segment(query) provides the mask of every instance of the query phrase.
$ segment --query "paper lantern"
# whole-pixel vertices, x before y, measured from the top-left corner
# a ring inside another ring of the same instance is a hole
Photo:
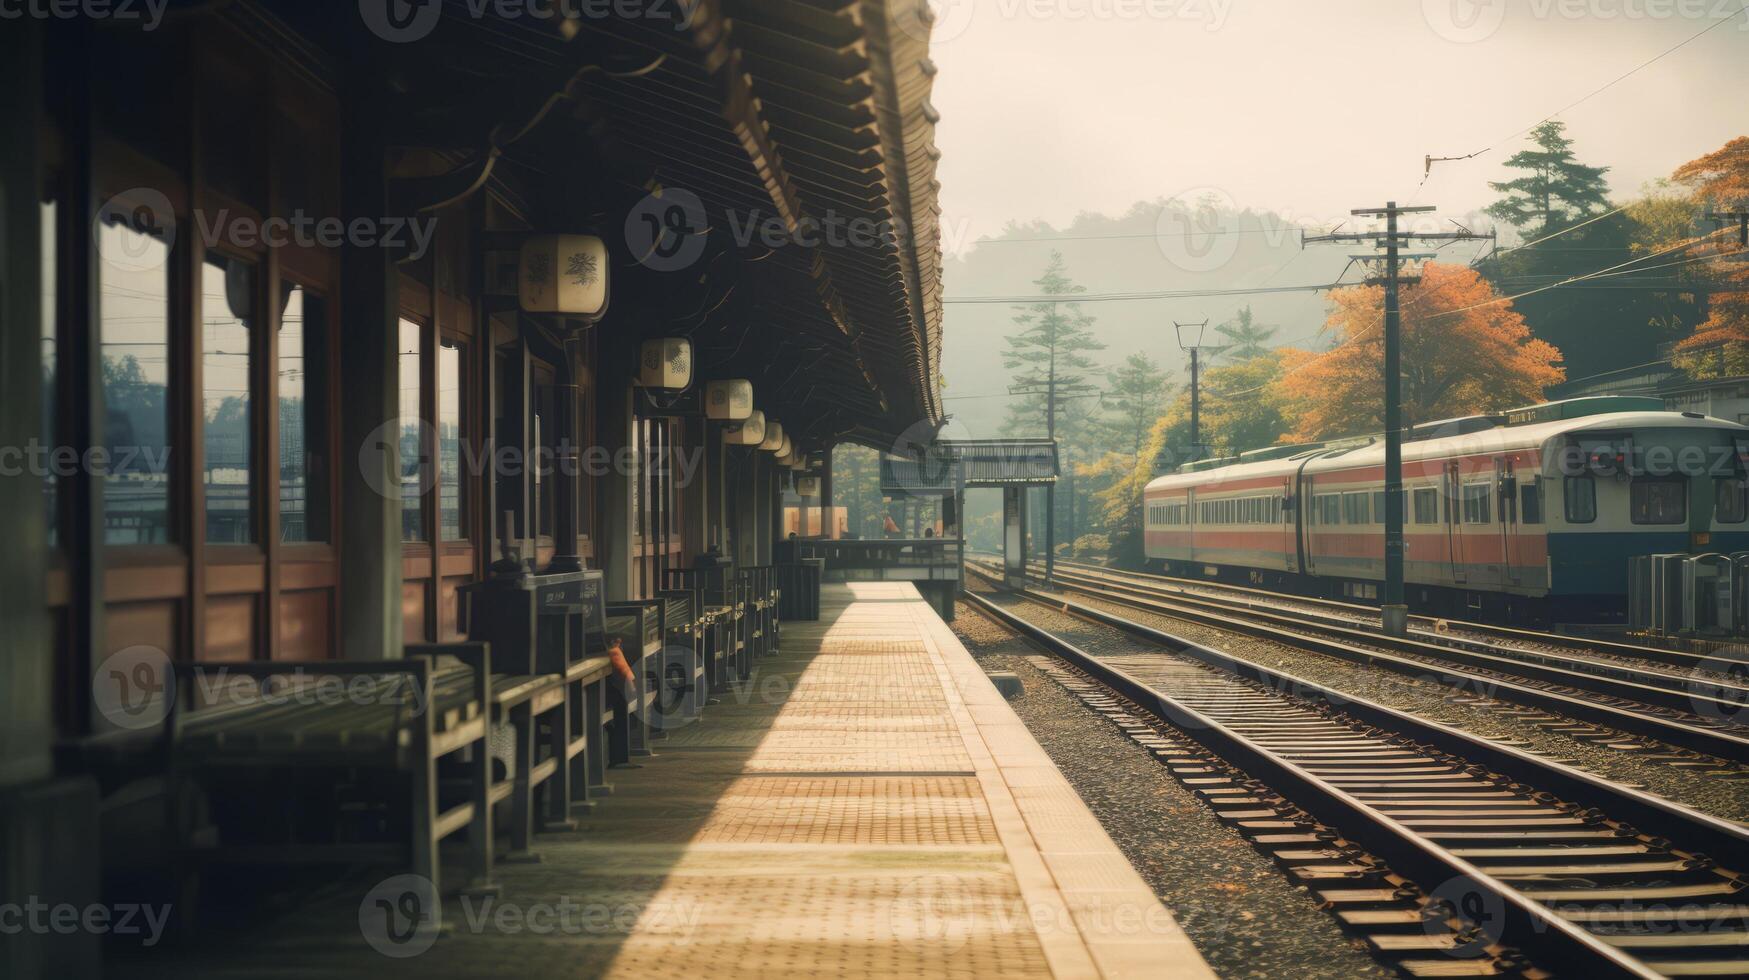
[[[769,426],[762,411],[754,410],[746,419],[726,424],[724,430],[725,443],[729,445],[746,446],[759,446],[769,433]]]
[[[753,410],[753,387],[750,381],[744,378],[706,382],[704,394],[704,406],[707,419],[723,421],[735,421],[747,419]]]
[[[608,302],[608,254],[605,242],[598,237],[585,235],[542,235],[529,238],[523,243],[519,254],[518,293],[521,309],[530,313],[561,314],[594,319],[605,313]]]
[[[774,452],[781,448],[786,437],[781,424],[773,420],[766,425],[764,438],[759,447],[761,449]]]
[[[645,341],[641,347],[637,384],[646,387],[678,390],[687,388],[691,383],[693,361],[691,343],[686,338],[670,337]]]
[[[802,497],[818,497],[820,493],[820,477],[804,476],[796,479],[797,494]]]

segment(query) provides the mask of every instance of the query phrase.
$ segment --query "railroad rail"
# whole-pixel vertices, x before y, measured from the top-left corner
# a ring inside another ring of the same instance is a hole
[[[1604,638],[1544,631],[1413,613],[1408,618],[1409,630],[1455,644],[1472,638],[1506,644],[1521,644],[1532,649],[1568,650],[1591,655],[1599,654],[1682,669],[1707,668],[1716,664],[1749,664],[1749,643],[1743,651],[1717,650],[1699,653]],[[1354,621],[1358,625],[1376,627],[1379,609],[1375,606],[1219,582],[1107,567],[1079,561],[1058,559],[1053,565],[1059,574],[1064,570],[1150,584],[1172,591],[1210,593],[1235,596],[1251,601],[1320,610]],[[1035,558],[1028,565],[1042,570],[1044,562]]]
[[[1024,589],[1006,594],[1119,633],[1135,653],[1094,655],[984,595],[963,593],[977,607],[1172,729],[1144,740],[1219,813],[1309,885],[1380,952],[1409,958],[1398,965],[1415,975],[1483,975],[1517,969],[1509,950],[1521,950],[1539,967],[1561,973],[1614,976],[1714,976],[1749,974],[1749,909],[1739,868],[1749,868],[1749,829],[1544,758],[1333,689],[1078,603]],[[1192,741],[1261,785],[1181,757]],[[1298,809],[1316,822],[1282,820],[1282,811]],[[1355,845],[1387,866],[1355,859]],[[1396,886],[1399,874],[1419,887],[1419,893]],[[1123,726],[1137,736],[1147,727],[1131,719]]]
[[[1749,688],[1702,674],[1681,675],[1624,664],[1494,644],[1478,649],[1474,639],[1458,644],[1441,643],[1425,634],[1400,639],[1354,624],[1289,609],[1263,601],[1235,602],[1096,577],[1060,566],[1047,586],[1219,629],[1264,638],[1409,676],[1431,680],[1735,762],[1749,762],[1749,732],[1738,719],[1749,714]],[[967,568],[989,576],[977,562]]]

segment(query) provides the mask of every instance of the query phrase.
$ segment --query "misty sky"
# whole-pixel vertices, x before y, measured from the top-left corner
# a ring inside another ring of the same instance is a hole
[[[941,0],[931,54],[939,66],[933,101],[943,115],[938,130],[944,246],[951,252],[1011,221],[1046,220],[1061,228],[1082,210],[1119,214],[1135,202],[1211,188],[1239,204],[1313,222],[1334,222],[1353,207],[1414,200],[1454,214],[1484,206],[1496,196],[1485,185],[1524,138],[1501,141],[1739,8],[1741,0],[1184,0]],[[1581,161],[1614,167],[1609,176],[1618,199],[1749,129],[1749,16],[1738,12],[1729,22],[1562,115]],[[1494,150],[1470,161],[1437,165],[1420,191],[1423,154],[1461,155],[1492,145]]]

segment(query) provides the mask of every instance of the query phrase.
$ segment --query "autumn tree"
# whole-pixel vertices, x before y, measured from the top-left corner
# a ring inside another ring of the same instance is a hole
[[[1094,517],[1108,529],[1111,558],[1119,564],[1139,567],[1143,554],[1141,531],[1144,486],[1155,476],[1168,472],[1191,458],[1189,393],[1181,391],[1146,430],[1146,437],[1132,455],[1115,449],[1080,469],[1082,476],[1096,484]],[[1270,351],[1240,363],[1215,367],[1204,374],[1200,441],[1212,447],[1216,455],[1230,455],[1275,444],[1290,426],[1276,381],[1280,372],[1282,354]]]
[[[1404,425],[1499,410],[1540,400],[1546,387],[1564,380],[1559,351],[1547,342],[1533,338],[1522,317],[1471,268],[1429,262],[1418,285],[1406,288],[1402,298],[1401,345]],[[1279,393],[1296,421],[1293,441],[1310,441],[1382,430],[1383,287],[1359,286],[1334,292],[1325,329],[1336,343],[1328,352],[1286,351]]]
[[[1675,362],[1697,378],[1749,375],[1749,291],[1720,291],[1713,294],[1708,317],[1676,349]],[[1739,210],[1749,203],[1749,137],[1737,137],[1716,151],[1682,165],[1673,173],[1673,181],[1692,188],[1696,203],[1715,210]],[[1709,272],[1736,290],[1749,289],[1749,256],[1729,229],[1697,237],[1689,254],[1711,258]]]

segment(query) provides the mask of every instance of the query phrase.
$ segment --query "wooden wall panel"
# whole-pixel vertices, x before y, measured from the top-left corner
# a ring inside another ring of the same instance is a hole
[[[457,588],[471,580],[471,576],[442,578],[439,592],[438,625],[441,640],[461,639],[458,625],[459,599]]]
[[[280,603],[278,660],[312,661],[333,659],[336,654],[333,644],[333,593],[328,589],[282,592]]]
[[[258,597],[247,595],[234,596],[210,596],[205,603],[205,647],[199,659],[208,662],[245,662],[256,658]]]
[[[426,634],[425,618],[426,591],[424,582],[410,582],[403,582],[402,595],[403,642],[408,643],[424,642],[429,639]],[[379,657],[388,658],[399,656],[399,651],[383,651]]]

